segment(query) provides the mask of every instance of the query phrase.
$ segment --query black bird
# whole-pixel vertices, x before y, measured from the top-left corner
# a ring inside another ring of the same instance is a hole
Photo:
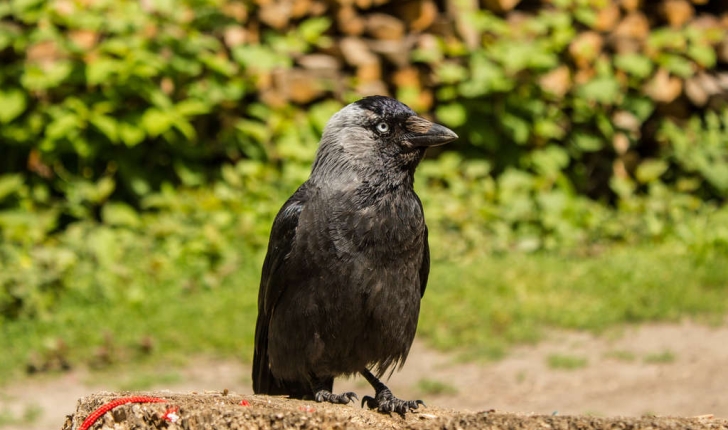
[[[388,97],[370,96],[344,107],[330,119],[324,130],[309,179],[287,200],[274,220],[260,282],[252,379],[255,393],[279,395],[345,404],[358,398],[355,393],[332,394],[334,377],[361,373],[375,389],[375,397],[364,396],[362,403],[381,412],[406,413],[424,402],[399,400],[379,379],[388,369],[403,365],[415,335],[421,300],[427,284],[430,263],[427,231],[421,203],[413,188],[414,172],[428,147],[445,144],[456,139],[457,135],[449,129],[418,116],[408,106]]]

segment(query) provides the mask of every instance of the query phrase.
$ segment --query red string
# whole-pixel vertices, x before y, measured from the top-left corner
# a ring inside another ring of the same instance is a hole
[[[157,403],[166,402],[166,399],[156,397],[144,396],[133,396],[129,397],[119,398],[101,406],[88,416],[81,425],[78,430],[88,430],[95,422],[97,420],[107,412],[118,406],[129,403]]]

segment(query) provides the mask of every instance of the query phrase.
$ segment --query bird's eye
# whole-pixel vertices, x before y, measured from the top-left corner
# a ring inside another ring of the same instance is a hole
[[[381,133],[387,133],[389,130],[389,125],[385,122],[381,122],[376,125],[376,130]]]

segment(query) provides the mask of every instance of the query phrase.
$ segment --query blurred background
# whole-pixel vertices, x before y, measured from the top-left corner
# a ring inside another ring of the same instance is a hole
[[[418,347],[478,366],[491,366],[556,331],[608,338],[644,323],[723,330],[728,299],[728,3],[716,0],[10,0],[0,5],[0,387],[30,386],[30,382],[60,380],[79,371],[105,389],[140,389],[181,380],[172,369],[190,365],[191,360],[234,360],[243,370],[237,385],[248,387],[260,268],[273,218],[285,199],[307,178],[322,129],[330,116],[344,105],[368,94],[389,94],[460,134],[458,142],[430,152],[417,171],[416,184],[428,220],[433,263],[418,330]],[[538,358],[547,369],[594,369],[598,357],[639,365],[680,362],[679,347],[644,351],[623,347],[593,358],[566,350]],[[15,405],[10,394],[0,406],[0,426],[30,426],[48,412],[37,404]],[[420,379],[414,392],[453,393],[447,381]],[[529,375],[515,371],[512,383],[524,382]],[[685,339],[704,339],[685,331]]]

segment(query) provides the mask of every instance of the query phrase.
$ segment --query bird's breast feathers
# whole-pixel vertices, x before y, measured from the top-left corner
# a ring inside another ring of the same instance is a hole
[[[400,195],[385,195],[368,206],[332,212],[333,219],[331,225],[338,226],[332,233],[332,238],[337,249],[347,252],[353,252],[378,255],[380,258],[384,254],[395,256],[402,253],[408,253],[412,251],[421,251],[422,242],[425,228],[425,222],[422,209],[416,197]]]

